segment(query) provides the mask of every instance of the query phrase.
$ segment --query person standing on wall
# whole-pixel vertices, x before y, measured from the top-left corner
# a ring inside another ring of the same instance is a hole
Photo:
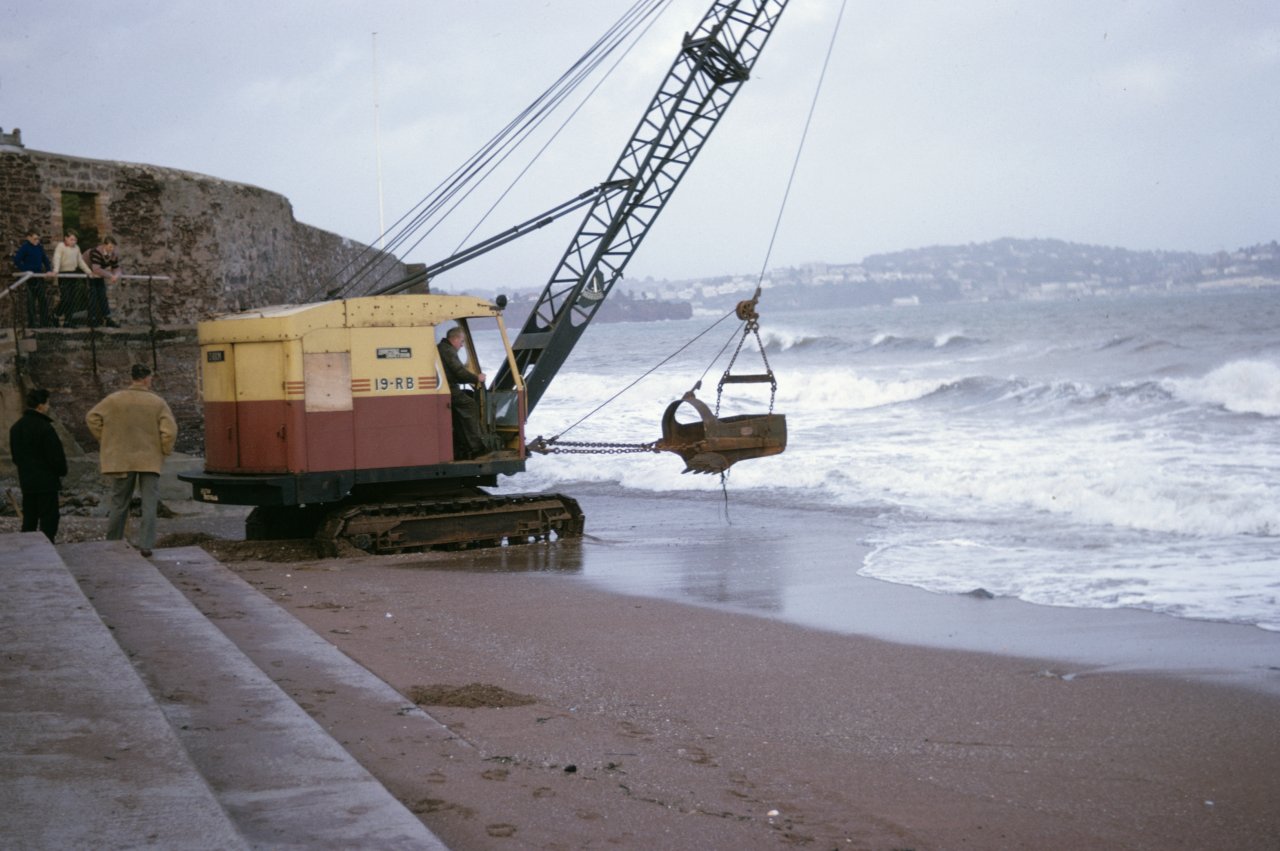
[[[81,272],[88,276],[92,276],[92,271],[86,263],[77,245],[78,235],[73,231],[68,231],[64,236],[63,240],[55,249],[52,263],[54,275],[60,275]],[[74,315],[78,310],[87,308],[86,287],[84,281],[73,278],[59,279],[59,301],[56,313],[62,317],[63,327],[71,327],[74,323]]]
[[[89,280],[88,295],[88,320],[90,328],[105,325],[109,327],[120,327],[111,317],[107,294],[107,279],[109,278],[112,285],[118,285],[120,278],[120,260],[116,249],[117,243],[113,237],[107,235],[101,243],[88,253],[87,260],[92,276]]]
[[[35,230],[29,232],[13,257],[14,264],[20,272],[28,272],[36,276],[28,279],[25,286],[27,292],[26,307],[27,323],[28,327],[49,327],[52,323],[47,277],[52,268],[49,259],[40,243],[40,237]]]
[[[165,456],[172,454],[178,430],[176,422],[166,402],[152,390],[153,374],[144,364],[134,364],[131,369],[132,384],[103,398],[85,417],[90,433],[100,442],[100,468],[104,476],[113,479],[107,534],[108,541],[124,539],[129,507],[136,484],[141,498],[142,513],[138,543],[139,550],[144,557],[149,557],[154,547],[159,478]]]
[[[10,452],[18,471],[19,483],[23,498],[21,532],[42,531],[53,543],[59,527],[59,493],[62,477],[66,476],[68,470],[64,449],[48,414],[50,393],[44,389],[32,389],[26,395],[26,411],[10,428]]]

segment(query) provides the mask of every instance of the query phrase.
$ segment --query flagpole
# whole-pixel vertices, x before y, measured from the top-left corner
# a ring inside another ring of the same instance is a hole
[[[377,32],[372,32],[373,70],[374,116],[375,151],[379,225],[378,230],[378,246],[380,250],[384,247],[385,227],[382,168],[379,115],[380,109],[378,87],[378,73],[376,40]]]

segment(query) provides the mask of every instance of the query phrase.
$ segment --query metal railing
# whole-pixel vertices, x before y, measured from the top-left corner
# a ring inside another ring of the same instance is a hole
[[[78,273],[61,274],[25,272],[15,274],[16,280],[0,294],[5,306],[13,315],[4,317],[4,325],[20,330],[32,327],[96,327],[113,325],[106,292],[105,278]],[[126,324],[152,326],[156,324],[153,312],[153,283],[171,281],[168,275],[120,275],[118,281],[147,281],[143,321],[130,321]]]
[[[102,327],[121,327],[146,330],[150,343],[152,366],[155,367],[157,321],[154,308],[154,283],[171,281],[168,275],[121,275],[117,280],[145,282],[145,298],[140,305],[132,298],[121,322],[112,316],[106,293],[106,279],[80,273],[64,273],[60,274],[24,272],[15,274],[15,281],[0,292],[0,327],[11,328],[15,341],[38,329],[87,329],[92,358],[92,368],[96,378],[98,369],[97,346]],[[19,372],[24,371],[19,357]]]

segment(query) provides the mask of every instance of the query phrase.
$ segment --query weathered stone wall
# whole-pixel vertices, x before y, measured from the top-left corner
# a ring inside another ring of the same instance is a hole
[[[8,488],[17,491],[16,473],[9,451],[8,432],[13,423],[24,412],[23,387],[15,378],[19,369],[17,348],[11,335],[0,331],[0,429],[5,437],[0,440],[0,488]],[[68,412],[51,407],[50,415],[58,432],[68,460],[69,474],[63,481],[64,489],[75,490],[93,490],[98,481],[98,469],[95,459],[87,455],[81,445],[65,426],[64,422],[69,416]],[[60,406],[65,399],[50,400]]]
[[[33,348],[29,337],[24,348],[35,349],[19,355],[16,369],[22,373],[21,385],[49,389],[57,418],[81,447],[93,451],[97,447],[84,423],[85,414],[105,395],[130,385],[130,368],[135,363],[144,363],[154,369],[153,389],[165,398],[179,424],[178,451],[199,454],[203,452],[203,417],[198,397],[195,374],[198,352],[195,329],[190,327],[158,329],[154,336],[144,331],[114,331],[108,334],[91,334],[85,331],[71,333],[53,330],[37,331]],[[21,413],[21,403],[8,413],[10,421]]]
[[[125,327],[102,332],[62,329],[28,329],[20,340],[0,329],[0,427],[6,428],[22,413],[22,390],[39,386],[51,390],[55,418],[80,447],[67,446],[72,455],[97,449],[84,424],[84,414],[106,394],[127,385],[130,365],[140,362],[154,366],[156,390],[166,398],[179,424],[178,451],[195,454],[203,453],[203,414],[198,400],[196,322],[216,314],[265,305],[317,300],[349,265],[376,257],[366,246],[296,221],[289,200],[275,192],[192,173],[148,165],[79,158],[25,149],[8,133],[0,142],[0,242],[6,279],[13,266],[7,260],[31,228],[38,230],[50,255],[62,233],[62,192],[96,195],[93,213],[100,234],[118,239],[124,273],[169,276],[170,281],[128,281],[110,292],[113,317]],[[388,282],[404,276],[408,270],[393,257],[383,254],[377,261]],[[12,475],[5,437],[0,455],[0,478]]]
[[[41,173],[34,159],[12,151],[0,150],[0,245],[4,250],[6,259],[3,265],[6,273],[14,270],[8,259],[17,248],[29,228],[38,228],[43,235],[47,235],[47,224],[53,220],[53,206],[49,195],[45,190]]]
[[[168,282],[128,282],[110,293],[114,317],[125,325],[189,324],[215,314],[271,304],[316,300],[333,284],[333,278],[369,248],[364,245],[295,221],[290,203],[284,196],[255,187],[157,166],[87,159],[9,147],[0,150],[0,244],[9,256],[30,227],[40,231],[49,254],[62,234],[62,192],[94,194],[99,232],[118,239],[124,273],[170,276]],[[389,255],[380,258],[390,281],[405,274],[405,267]]]

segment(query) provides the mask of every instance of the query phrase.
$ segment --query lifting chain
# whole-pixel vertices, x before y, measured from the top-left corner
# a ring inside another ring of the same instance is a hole
[[[749,334],[753,335],[759,350],[771,388],[768,413],[773,412],[776,397],[777,383],[767,357],[764,345],[759,336],[759,313],[755,310],[760,291],[758,289],[754,298],[739,302],[736,308],[736,315],[745,325],[737,346],[717,386],[716,404],[713,412],[719,416],[724,384],[730,376],[734,365]]]
[[[558,435],[550,438],[538,437],[526,443],[528,451],[543,454],[576,454],[619,455],[673,451],[677,454],[695,444],[681,445],[660,441],[636,444],[596,441],[561,441]],[[759,315],[755,309],[760,294],[758,289],[753,298],[739,302],[735,310],[738,319],[745,323],[736,348],[722,377],[717,386],[715,414],[719,414],[724,384],[733,382],[732,369],[748,336],[754,336],[765,368],[765,374],[745,377],[753,381],[768,381],[771,387],[768,412],[772,414],[776,398],[777,384],[762,341],[759,335]],[[694,390],[701,386],[700,379],[695,385]],[[722,486],[725,475],[721,472]]]
[[[547,439],[538,437],[526,445],[529,450],[543,454],[599,454],[610,455],[633,454],[648,452],[657,453],[662,451],[656,448],[656,442],[636,444],[597,442],[560,441],[555,438]]]
[[[600,442],[561,441],[554,437],[549,439],[540,436],[527,443],[527,450],[543,454],[591,454],[614,455],[647,453],[678,452],[695,444],[665,443],[659,448],[660,441],[636,444]]]

